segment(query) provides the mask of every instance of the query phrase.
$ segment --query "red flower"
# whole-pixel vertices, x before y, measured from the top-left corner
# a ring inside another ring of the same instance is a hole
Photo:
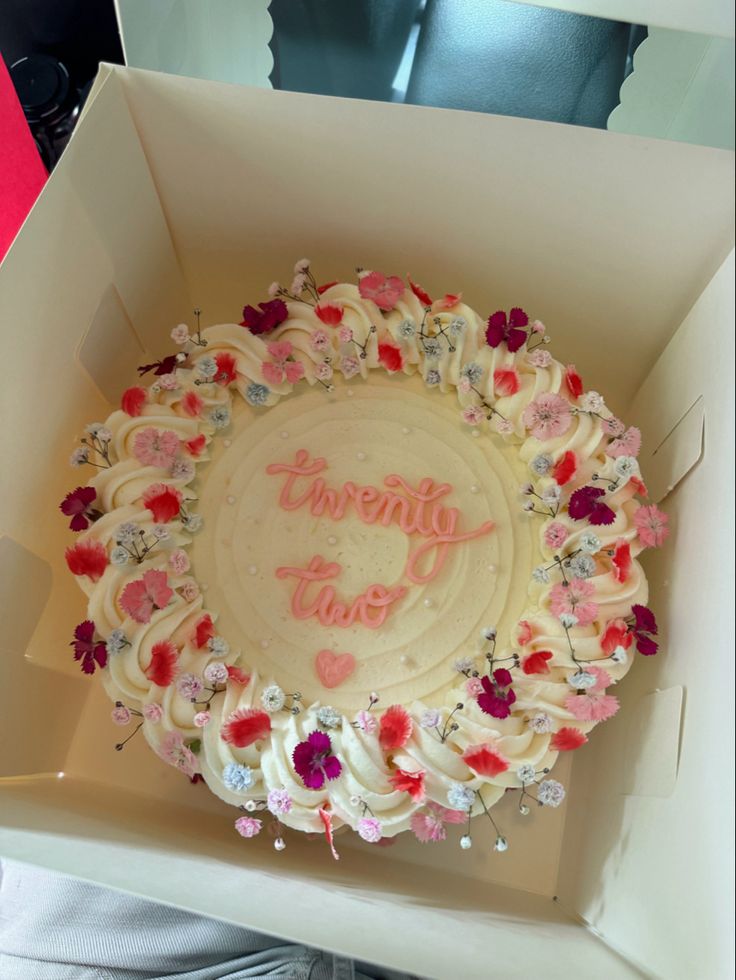
[[[135,386],[125,390],[121,398],[121,409],[131,417],[137,417],[141,415],[143,407],[147,400],[147,390],[141,387]]]
[[[69,527],[75,531],[85,530],[96,517],[100,516],[98,512],[91,509],[92,504],[96,498],[96,491],[91,487],[78,487],[67,495],[59,506],[63,514],[72,518]]]
[[[378,343],[378,356],[380,363],[390,372],[395,372],[400,371],[403,367],[403,357],[400,349],[392,344],[384,343]]]
[[[154,520],[158,523],[167,523],[179,515],[182,499],[182,494],[177,488],[163,483],[158,483],[150,486],[143,492],[142,499],[145,507],[152,513]]]
[[[77,626],[74,631],[74,639],[70,644],[74,649],[74,660],[82,661],[81,666],[82,671],[87,674],[94,674],[97,665],[102,668],[107,665],[107,652],[105,643],[100,640],[95,640],[95,625],[91,620],[86,620]]]
[[[178,651],[175,645],[169,640],[156,642],[151,648],[151,661],[144,672],[147,678],[154,684],[160,687],[165,687],[171,684],[177,672],[178,662]]]
[[[632,641],[632,636],[625,621],[621,619],[616,619],[608,622],[601,636],[600,643],[602,649],[605,654],[609,656],[613,653],[616,648],[620,646],[627,650],[631,645]]]
[[[496,348],[505,340],[510,353],[520,349],[527,340],[527,332],[522,328],[527,326],[529,322],[527,314],[521,308],[512,308],[508,316],[505,311],[498,311],[489,317],[486,333],[486,341],[490,347]]]
[[[413,282],[407,273],[407,279],[411,290],[425,307],[432,307],[433,302],[428,293],[419,285]]]
[[[267,333],[271,331],[288,317],[288,309],[285,303],[280,299],[275,299],[259,304],[259,309],[246,305],[242,310],[243,319],[240,325],[248,329],[252,333],[257,335]]]
[[[121,594],[119,601],[120,606],[131,618],[140,623],[149,623],[154,611],[164,609],[173,596],[173,590],[169,587],[166,571],[150,569],[143,574],[142,579],[133,581],[127,584]]]
[[[494,671],[492,679],[485,674],[481,679],[481,684],[483,688],[483,693],[479,694],[476,701],[483,712],[500,719],[508,717],[511,712],[511,706],[516,700],[515,692],[511,689],[512,677],[508,669],[502,668]]]
[[[629,628],[636,639],[637,651],[646,656],[656,655],[658,649],[658,643],[651,638],[650,634],[657,635],[658,627],[653,613],[649,608],[639,604],[632,605],[633,623]]]
[[[341,322],[344,310],[343,306],[339,304],[325,303],[318,303],[315,308],[315,313],[320,320],[326,325],[335,326]]]
[[[395,276],[387,277],[378,272],[371,272],[359,279],[359,292],[362,298],[373,300],[382,311],[391,311],[406,290],[401,279]]]
[[[198,649],[202,649],[215,634],[214,624],[209,614],[204,614],[197,622],[195,626],[194,641],[195,645]]]
[[[637,476],[631,476],[629,480],[637,494],[645,498],[648,498],[648,489],[642,480]]]
[[[425,773],[422,769],[416,772],[411,772],[398,768],[393,775],[389,776],[389,782],[400,792],[407,792],[415,802],[421,802],[425,796],[425,788],[424,783]]]
[[[197,417],[201,413],[204,403],[201,397],[195,391],[187,391],[184,395],[181,402],[184,412],[191,417]]]
[[[153,369],[156,376],[162,376],[174,372],[179,363],[177,360],[177,355],[169,355],[161,360],[153,362],[149,364],[137,367],[140,377]]]
[[[549,673],[550,669],[548,662],[554,657],[553,653],[549,651],[537,651],[522,659],[522,670],[526,675],[541,674],[545,674]]]
[[[221,738],[226,742],[238,748],[246,747],[266,737],[271,732],[271,723],[269,715],[264,711],[251,708],[241,708],[231,713],[221,729]]]
[[[561,458],[557,461],[552,470],[552,475],[558,485],[562,486],[568,483],[574,476],[577,470],[578,460],[575,452],[571,450],[567,450],[563,454]]]
[[[563,727],[553,735],[550,741],[550,748],[555,751],[571,751],[577,749],[588,741],[587,736],[577,728],[569,727]]]
[[[615,512],[598,498],[605,496],[606,490],[590,486],[585,486],[575,491],[571,496],[568,507],[569,516],[575,520],[581,520],[587,518],[591,525],[611,525],[615,519]]]
[[[447,293],[442,299],[437,301],[435,305],[437,310],[449,311],[462,300],[462,293],[456,294]]]
[[[481,776],[494,777],[505,771],[509,768],[509,762],[501,753],[488,744],[468,746],[462,757],[468,766]]]
[[[204,434],[201,434],[189,440],[184,442],[184,444],[191,455],[197,457],[201,455],[206,445],[206,438]]]
[[[584,388],[582,380],[574,365],[571,364],[566,366],[564,378],[566,386],[573,399],[577,399],[582,395]]]
[[[408,742],[413,730],[412,720],[404,708],[398,705],[393,705],[386,710],[380,718],[379,737],[379,742],[384,751],[394,750],[403,747]]]
[[[317,294],[321,295],[333,286],[338,285],[338,281],[334,281],[321,285],[317,287]]]
[[[494,380],[494,389],[498,395],[504,397],[513,395],[519,391],[521,386],[521,382],[518,372],[514,369],[499,369],[494,372],[493,378]]]
[[[632,565],[632,561],[629,543],[624,539],[619,539],[616,543],[612,559],[614,576],[617,582],[621,583],[625,583],[629,576]]]
[[[226,386],[235,381],[237,377],[236,366],[236,359],[232,354],[225,352],[220,352],[214,357],[218,370],[213,379],[222,386]]]
[[[108,556],[105,547],[98,541],[91,539],[79,541],[65,551],[66,562],[71,572],[77,576],[86,575],[94,582],[98,581],[103,574],[108,564]]]
[[[251,675],[247,674],[240,667],[229,665],[227,667],[228,679],[244,687],[244,688],[250,683]]]

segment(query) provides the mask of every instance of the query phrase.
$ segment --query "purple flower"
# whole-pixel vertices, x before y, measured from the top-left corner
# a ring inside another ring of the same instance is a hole
[[[569,516],[575,520],[587,519],[590,525],[611,525],[615,519],[615,512],[599,499],[605,495],[605,489],[589,486],[585,486],[575,491],[571,496],[568,508]]]
[[[512,676],[508,670],[503,667],[494,671],[492,679],[486,675],[481,678],[481,683],[483,687],[483,692],[477,696],[477,703],[483,712],[500,719],[508,717],[511,712],[511,706],[516,700],[516,696],[511,687],[512,681]]]
[[[527,339],[527,332],[522,328],[527,326],[529,322],[527,314],[521,308],[512,308],[508,316],[505,311],[498,311],[489,317],[486,333],[486,341],[490,347],[496,348],[505,340],[508,350],[513,353],[521,348]]]
[[[651,656],[656,654],[658,650],[658,643],[647,634],[658,634],[658,628],[654,614],[649,608],[639,604],[633,604],[632,609],[634,622],[630,630],[636,638],[637,651],[646,656]]]
[[[74,647],[74,660],[82,661],[81,668],[85,674],[94,674],[97,665],[104,667],[107,662],[107,651],[106,644],[102,641],[94,641],[95,625],[92,621],[88,620],[78,625],[75,629],[74,634],[75,639],[69,644]]]
[[[86,529],[95,518],[100,515],[95,511],[89,509],[96,498],[96,490],[91,487],[78,487],[67,495],[59,506],[63,514],[72,518],[69,527],[75,531],[81,531]]]
[[[332,745],[330,737],[325,733],[318,731],[313,731],[308,737],[306,741],[300,743],[295,747],[292,757],[295,769],[302,779],[306,787],[313,789],[321,789],[325,783],[325,779],[332,780],[337,778],[343,769],[337,757],[331,755]]]
[[[243,319],[240,325],[246,328],[252,333],[257,335],[270,332],[288,317],[288,310],[286,304],[280,299],[275,299],[258,304],[260,309],[247,305],[242,310]]]
[[[176,684],[179,695],[187,700],[194,701],[201,694],[204,688],[201,678],[191,673],[184,673],[178,679]]]

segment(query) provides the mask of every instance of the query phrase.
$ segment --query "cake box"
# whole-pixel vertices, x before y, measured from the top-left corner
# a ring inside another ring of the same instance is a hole
[[[728,971],[730,870],[721,829],[733,765],[723,741],[724,720],[733,716],[733,664],[721,623],[732,594],[732,483],[733,315],[733,153],[518,119],[274,92],[103,65],[83,120],[0,270],[0,309],[11,352],[3,390],[0,593],[3,736],[0,794],[0,853],[281,936],[432,978],[519,976],[542,970],[547,977],[722,976]],[[378,850],[346,839],[337,864],[320,841],[291,836],[286,851],[276,854],[266,836],[245,843],[233,833],[229,808],[159,763],[143,743],[115,754],[107,698],[72,662],[67,643],[84,605],[62,559],[68,535],[57,505],[70,487],[69,452],[87,420],[107,415],[144,360],[167,349],[169,329],[201,306],[207,323],[228,321],[304,253],[324,278],[349,277],[354,265],[409,272],[432,292],[459,287],[477,309],[523,306],[546,323],[556,355],[573,363],[616,413],[643,428],[642,466],[653,502],[665,502],[674,530],[664,549],[644,561],[662,631],[662,655],[638,662],[619,689],[623,708],[557,776],[569,787],[561,809],[523,821],[502,801],[495,809],[513,845],[501,855],[475,826],[473,851],[406,840]]]

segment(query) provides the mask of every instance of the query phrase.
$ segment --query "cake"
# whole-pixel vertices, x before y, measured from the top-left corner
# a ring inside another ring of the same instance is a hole
[[[319,285],[306,260],[297,263],[290,288],[273,283],[266,301],[244,308],[242,322],[200,328],[179,324],[170,332],[177,351],[139,369],[151,382],[130,387],[106,422],[90,424],[71,458],[75,466],[91,465],[92,477],[60,504],[77,537],[65,556],[87,598],[87,615],[73,635],[74,656],[88,675],[100,671],[116,723],[142,733],[158,756],[242,811],[235,828],[249,838],[270,822],[278,850],[285,846],[285,829],[326,833],[334,856],[333,831],[347,825],[372,844],[409,830],[423,841],[443,840],[448,824],[462,824],[461,846],[470,847],[470,816],[489,810],[509,790],[517,791],[519,810],[561,804],[565,788],[549,774],[560,752],[576,751],[619,706],[609,689],[623,678],[637,655],[657,652],[657,628],[638,555],[666,538],[668,518],[647,500],[637,461],[640,433],[614,417],[599,394],[585,389],[575,368],[552,359],[544,326],[519,308],[482,318],[455,293],[434,300],[413,281],[359,269],[356,282]],[[509,845],[499,830],[496,849]]]

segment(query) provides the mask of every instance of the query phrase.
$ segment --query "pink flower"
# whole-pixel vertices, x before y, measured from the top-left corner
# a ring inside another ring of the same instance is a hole
[[[250,817],[244,816],[237,819],[234,824],[235,828],[240,835],[245,838],[252,838],[258,835],[262,828],[262,820]]]
[[[316,351],[322,353],[330,349],[331,346],[330,337],[324,329],[318,329],[311,335],[310,342],[311,347]]]
[[[565,700],[565,707],[576,719],[582,721],[597,722],[604,721],[615,715],[619,708],[618,699],[614,696],[601,694],[586,693],[569,695]]]
[[[201,694],[204,689],[203,681],[198,676],[191,673],[184,673],[179,676],[176,685],[177,690],[180,696],[188,700],[193,701]]]
[[[120,702],[116,702],[111,714],[112,721],[117,725],[124,726],[130,723],[131,713],[129,709]]]
[[[168,430],[159,430],[152,427],[148,427],[137,432],[134,438],[133,447],[133,454],[142,465],[158,467],[166,469],[170,468],[179,450],[180,441],[175,432]]]
[[[163,710],[160,704],[156,702],[151,702],[144,705],[142,711],[144,718],[151,723],[158,723],[163,716]]]
[[[535,349],[533,352],[527,355],[527,359],[528,363],[535,367],[544,369],[549,367],[552,362],[552,356],[547,350]]]
[[[340,362],[340,369],[345,379],[349,379],[360,373],[360,364],[357,358],[353,357],[343,357]]]
[[[384,311],[391,311],[403,295],[405,290],[404,284],[401,279],[395,276],[386,277],[379,272],[370,272],[359,279],[359,291],[362,298],[374,301],[379,308]]]
[[[174,371],[173,373],[165,374],[160,377],[158,383],[163,390],[176,390],[179,386],[179,382],[176,374]]]
[[[497,414],[494,419],[495,426],[498,433],[503,435],[512,434],[514,431],[514,424],[510,420],[499,417]]]
[[[550,594],[550,608],[553,614],[558,617],[563,614],[572,614],[577,617],[579,626],[587,626],[594,622],[598,614],[598,605],[594,602],[588,601],[595,593],[595,588],[591,582],[583,579],[571,579],[568,584],[561,582],[552,587]]]
[[[173,596],[173,590],[169,587],[166,572],[159,570],[150,569],[143,574],[142,579],[130,582],[122,591],[119,602],[122,609],[136,621],[142,623],[149,623],[154,609],[164,609]]]
[[[462,417],[466,424],[473,426],[479,426],[486,416],[485,413],[479,406],[469,406],[462,410]]]
[[[446,837],[444,824],[458,824],[465,823],[467,819],[467,813],[449,809],[433,802],[428,804],[425,809],[416,811],[411,817],[410,826],[412,831],[418,840],[423,843],[443,841]]]
[[[191,778],[199,771],[198,759],[185,744],[179,732],[170,730],[165,733],[158,746],[157,753],[163,760]]]
[[[314,366],[313,374],[316,379],[323,382],[329,382],[333,376],[333,371],[332,367],[328,361],[322,361]]]
[[[654,505],[639,507],[633,516],[633,521],[636,527],[639,539],[645,547],[660,547],[669,534],[668,515],[661,511]]]
[[[345,343],[350,343],[353,339],[353,333],[352,329],[346,326],[342,326],[338,331],[338,335],[340,342]]]
[[[359,835],[362,839],[370,843],[376,843],[382,838],[382,826],[379,820],[375,818],[364,818],[359,820],[356,828]]]
[[[471,677],[466,681],[465,688],[468,696],[477,698],[483,691],[483,686],[479,677]]]
[[[171,552],[168,561],[170,567],[175,575],[183,575],[190,569],[190,561],[187,554],[183,549],[179,548]]]
[[[614,415],[609,418],[601,420],[601,426],[604,433],[614,438],[621,436],[625,430],[625,424]]]
[[[562,547],[569,535],[569,533],[565,526],[558,522],[552,522],[546,529],[544,533],[544,541],[547,547],[554,551]]]
[[[463,376],[459,381],[457,388],[460,393],[464,394],[468,394],[472,389],[472,385],[470,379],[467,377]]]
[[[194,580],[190,579],[181,584],[178,589],[180,596],[187,602],[193,602],[200,596],[200,589],[197,583]]]
[[[195,714],[193,718],[193,722],[195,726],[200,728],[204,727],[209,723],[211,719],[211,715],[209,711],[202,711]]]
[[[557,438],[567,432],[573,422],[569,404],[564,398],[552,393],[547,393],[539,396],[527,406],[522,416],[526,428],[530,430],[533,436],[540,441]]]
[[[378,722],[376,717],[371,713],[365,710],[361,710],[356,714],[355,719],[357,726],[367,734],[371,734],[375,733],[378,727]]]
[[[285,380],[289,383],[293,384],[303,378],[305,371],[304,366],[300,361],[289,360],[293,352],[293,346],[290,341],[279,341],[267,344],[267,350],[272,359],[262,365],[262,373],[265,380],[274,385],[279,384]]]
[[[635,427],[629,427],[623,434],[613,440],[608,446],[605,451],[608,456],[612,458],[616,458],[620,456],[627,456],[638,457],[641,447],[641,434],[639,429]]]
[[[531,332],[538,334],[544,334],[546,329],[544,323],[538,320],[534,320],[530,325]]]

